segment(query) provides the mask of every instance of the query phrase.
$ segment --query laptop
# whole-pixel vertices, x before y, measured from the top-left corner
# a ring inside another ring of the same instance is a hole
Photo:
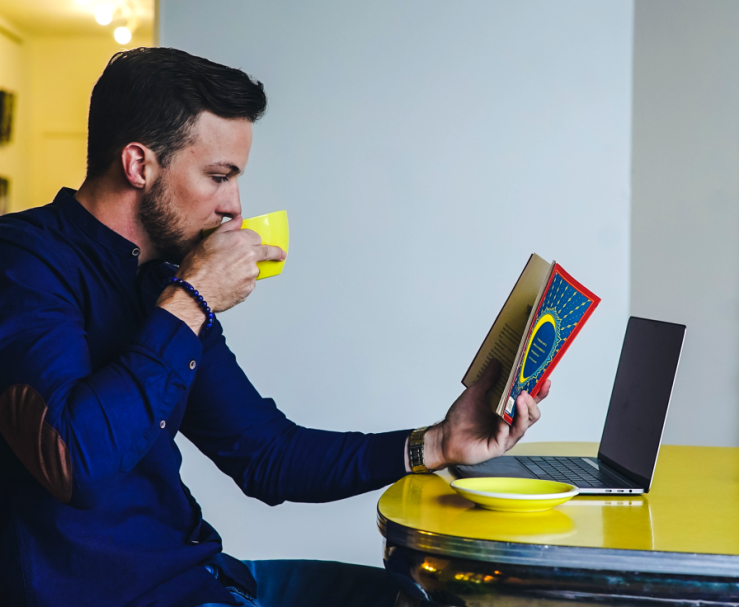
[[[461,477],[513,477],[536,478],[570,483],[580,488],[580,494],[646,493],[650,489],[686,331],[683,325],[635,317],[631,317],[628,323],[603,432],[597,457],[503,456],[472,466],[454,466],[452,471]]]

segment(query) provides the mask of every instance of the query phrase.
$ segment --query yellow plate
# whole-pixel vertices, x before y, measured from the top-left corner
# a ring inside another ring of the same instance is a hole
[[[533,479],[498,477],[481,477],[460,479],[451,482],[451,487],[465,498],[487,509],[506,512],[539,512],[547,510],[566,502],[579,493],[579,488],[569,484],[552,481]]]

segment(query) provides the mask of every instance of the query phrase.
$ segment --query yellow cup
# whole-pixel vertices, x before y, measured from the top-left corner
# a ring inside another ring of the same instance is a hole
[[[259,234],[262,239],[262,244],[281,247],[287,254],[289,243],[289,230],[287,212],[283,210],[242,220],[242,229],[249,229]],[[263,261],[256,264],[260,270],[257,280],[277,275],[281,273],[286,261]]]
[[[287,212],[283,210],[245,219],[242,224],[241,229],[249,229],[259,234],[263,244],[281,247],[287,254],[289,242],[289,232]],[[256,263],[260,271],[258,280],[281,274],[285,261],[263,261]],[[208,236],[214,229],[204,231],[204,235]]]

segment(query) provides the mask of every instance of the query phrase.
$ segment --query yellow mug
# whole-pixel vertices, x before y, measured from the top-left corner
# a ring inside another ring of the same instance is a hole
[[[287,212],[283,210],[245,219],[242,223],[241,229],[249,229],[259,234],[263,244],[281,247],[287,254],[289,242],[289,232]],[[257,280],[281,274],[285,261],[262,261],[257,263],[260,272]],[[216,229],[204,230],[204,235],[207,236]]]

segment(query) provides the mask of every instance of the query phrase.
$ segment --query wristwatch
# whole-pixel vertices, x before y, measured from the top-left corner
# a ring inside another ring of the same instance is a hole
[[[431,471],[425,466],[424,457],[424,436],[428,428],[429,427],[423,427],[416,429],[411,433],[408,444],[408,448],[409,462],[412,473],[430,473]]]

